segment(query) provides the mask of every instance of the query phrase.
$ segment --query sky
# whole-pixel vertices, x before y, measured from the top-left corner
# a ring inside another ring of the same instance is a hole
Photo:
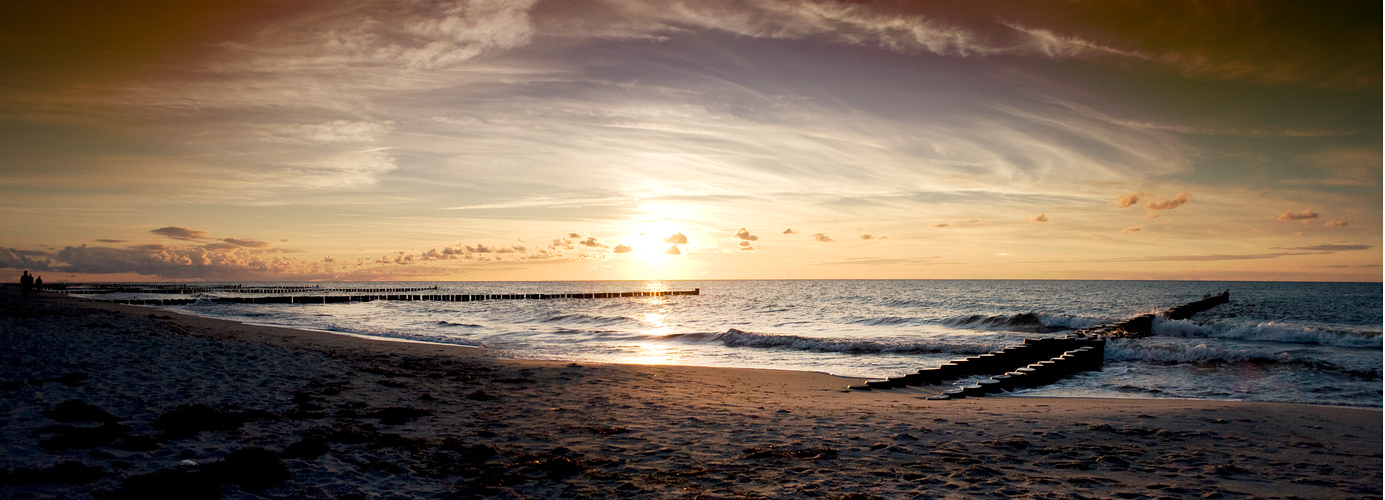
[[[1380,281],[1382,276],[1382,7],[1379,1],[938,1],[688,0],[238,1],[164,0],[109,2],[0,2],[0,272],[29,271],[54,281],[826,279],[1111,279]]]

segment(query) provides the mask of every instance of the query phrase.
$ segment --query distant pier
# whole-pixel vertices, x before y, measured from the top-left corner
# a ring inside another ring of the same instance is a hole
[[[307,295],[301,296],[283,295],[256,297],[212,297],[165,299],[84,299],[95,301],[135,305],[187,305],[201,302],[255,304],[315,304],[365,302],[384,300],[399,301],[430,301],[465,302],[495,300],[597,299],[610,298],[700,295],[700,288],[692,290],[678,291],[598,292],[590,293],[538,294],[408,294],[382,293],[398,289],[312,289],[316,291],[331,291],[350,292],[350,295]],[[244,290],[234,290],[241,293],[251,293]],[[417,290],[436,290],[436,286],[431,288]],[[66,290],[70,294],[75,290]]]
[[[1121,322],[1082,329],[1062,338],[1027,338],[1023,344],[981,355],[947,362],[936,368],[921,369],[914,373],[882,380],[870,380],[858,385],[851,385],[847,389],[866,391],[938,384],[974,375],[993,375],[968,386],[948,389],[927,399],[934,400],[950,400],[1042,386],[1085,371],[1098,371],[1102,369],[1107,338],[1143,338],[1150,335],[1155,314],[1144,314]],[[1216,295],[1209,295],[1200,300],[1168,309],[1156,314],[1173,319],[1186,319],[1195,314],[1229,302],[1229,291]]]
[[[304,286],[248,287],[237,285],[186,285],[182,284],[170,285],[153,284],[147,285],[115,284],[78,284],[66,283],[62,284],[45,285],[45,291],[64,293],[98,294],[119,293],[164,294],[190,294],[220,292],[229,292],[253,294],[276,294],[314,292],[346,292],[362,294],[379,294],[430,291],[439,290],[437,286],[426,287],[356,288]]]

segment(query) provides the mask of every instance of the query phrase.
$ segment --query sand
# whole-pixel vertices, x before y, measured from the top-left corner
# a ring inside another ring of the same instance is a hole
[[[0,498],[831,498],[1381,498],[1382,477],[1382,413],[1378,410],[1245,402],[1007,397],[945,401],[922,400],[937,387],[854,393],[843,388],[860,380],[801,372],[665,366],[575,364],[498,359],[481,349],[371,340],[325,333],[243,325],[142,307],[92,303],[57,296],[22,300],[11,289],[0,291],[0,471]]]

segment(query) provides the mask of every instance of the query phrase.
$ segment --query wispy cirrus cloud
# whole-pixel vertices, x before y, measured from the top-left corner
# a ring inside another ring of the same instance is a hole
[[[1345,244],[1323,244],[1319,245],[1296,247],[1289,247],[1284,249],[1291,250],[1297,250],[1321,252],[1334,252],[1347,251],[1366,250],[1374,247],[1371,245]]]

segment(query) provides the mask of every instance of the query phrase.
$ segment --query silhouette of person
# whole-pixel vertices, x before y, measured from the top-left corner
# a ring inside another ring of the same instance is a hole
[[[30,295],[32,287],[34,283],[34,279],[26,269],[20,279],[21,291],[21,296],[26,297]]]
[[[35,294],[43,290],[43,281],[41,277],[37,277],[34,281],[33,285]]]

